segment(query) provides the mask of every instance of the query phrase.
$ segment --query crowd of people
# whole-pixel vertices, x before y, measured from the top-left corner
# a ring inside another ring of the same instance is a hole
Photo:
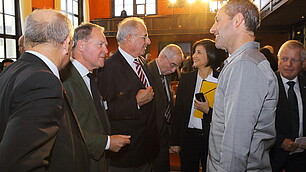
[[[191,57],[193,70],[182,73],[175,99],[170,84],[171,74],[176,73],[184,60],[183,50],[177,45],[171,44],[164,47],[156,59],[149,55],[143,59],[147,46],[151,43],[146,26],[143,20],[137,17],[126,18],[119,23],[117,35],[118,49],[108,57],[108,44],[103,27],[90,23],[84,23],[73,29],[70,20],[58,11],[52,10],[35,10],[26,18],[24,35],[19,39],[22,54],[18,60],[5,67],[0,76],[0,172],[22,172],[39,171],[62,172],[170,172],[169,152],[180,154],[181,172],[197,172],[201,169],[208,172],[238,172],[242,171],[279,172],[306,172],[306,78],[303,74],[303,66],[306,62],[306,51],[303,44],[295,40],[288,40],[280,47],[276,59],[270,47],[264,47],[259,52],[259,44],[255,42],[255,34],[260,22],[258,8],[249,0],[229,0],[218,12],[210,32],[215,36],[215,40],[202,39],[194,43]]]

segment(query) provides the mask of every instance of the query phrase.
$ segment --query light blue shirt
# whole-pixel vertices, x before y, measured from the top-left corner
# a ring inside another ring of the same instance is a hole
[[[257,49],[258,44],[254,42],[247,42],[239,48],[226,60],[225,65],[219,76],[219,81],[216,92],[209,139],[209,153],[207,163],[207,172],[272,172],[269,157],[269,150],[274,143],[276,135],[275,124],[275,115],[278,98],[278,81],[267,60]]]

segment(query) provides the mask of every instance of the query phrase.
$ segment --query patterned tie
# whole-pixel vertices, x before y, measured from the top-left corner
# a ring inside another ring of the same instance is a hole
[[[90,86],[93,99],[94,103],[99,115],[101,122],[102,125],[105,132],[105,134],[110,134],[110,124],[106,113],[103,105],[102,98],[98,90],[98,88],[93,76],[91,73],[88,73],[87,76],[89,77],[90,81]]]
[[[290,111],[290,113],[292,121],[292,126],[293,138],[294,140],[297,136],[298,138],[299,128],[299,119],[298,106],[297,97],[295,92],[293,88],[294,88],[295,82],[293,81],[288,81],[287,84],[289,85],[288,94],[288,99]]]
[[[165,113],[165,117],[167,122],[170,123],[171,123],[171,102],[170,95],[171,97],[169,90],[170,92],[168,85],[168,83],[165,76],[163,75],[161,75],[162,84],[166,94],[167,100],[167,107]]]
[[[141,81],[145,86],[146,87],[150,86],[148,84],[148,82],[143,71],[139,61],[138,58],[135,58],[133,62],[136,66],[136,68],[137,74]]]

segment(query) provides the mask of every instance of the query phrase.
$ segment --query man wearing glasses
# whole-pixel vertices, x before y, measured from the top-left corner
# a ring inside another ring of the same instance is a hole
[[[155,101],[153,98],[154,94],[152,86],[152,80],[148,72],[145,60],[141,57],[145,52],[146,48],[151,42],[148,36],[147,29],[142,19],[134,17],[130,17],[123,20],[118,26],[117,38],[119,46],[117,51],[105,63],[104,68],[99,71],[97,78],[99,89],[102,96],[107,103],[109,117],[112,129],[111,134],[122,134],[131,136],[130,140],[130,144],[122,148],[120,152],[110,152],[110,163],[109,172],[150,172],[152,168],[151,164],[158,152],[159,142],[158,132],[156,122],[156,116]]]
[[[160,135],[160,151],[153,164],[153,170],[157,172],[170,172],[169,151],[169,129],[171,122],[171,114],[173,106],[173,99],[171,91],[169,84],[169,80],[168,75],[176,71],[176,69],[182,64],[183,53],[180,47],[174,44],[169,44],[161,50],[159,56],[148,64],[148,68],[151,75],[153,79],[153,85],[154,95],[156,100],[156,115],[157,123]]]

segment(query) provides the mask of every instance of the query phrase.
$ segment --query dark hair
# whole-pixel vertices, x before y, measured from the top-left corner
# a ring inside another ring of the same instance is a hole
[[[8,59],[4,59],[1,63],[1,70],[5,69],[4,68],[4,63],[10,62],[13,63],[14,61],[14,60],[7,58]]]
[[[226,4],[221,8],[224,8],[225,9],[225,13],[232,18],[238,13],[240,13],[244,16],[246,29],[249,31],[255,32],[259,26],[260,24],[260,20],[259,11],[255,4],[249,0],[228,0]]]
[[[224,50],[218,49],[215,46],[215,41],[214,41],[210,39],[203,39],[194,43],[193,48],[193,55],[195,52],[195,50],[197,46],[201,45],[205,48],[207,55],[208,62],[206,66],[206,67],[209,66],[214,69],[216,70],[217,68],[221,66],[222,62],[227,58],[227,54]]]

